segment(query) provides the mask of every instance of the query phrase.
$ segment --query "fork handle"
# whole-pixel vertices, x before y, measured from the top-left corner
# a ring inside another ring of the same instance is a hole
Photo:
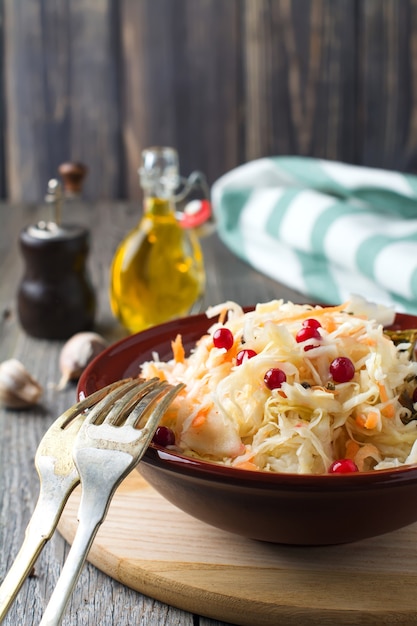
[[[67,606],[73,590],[77,582],[90,549],[101,523],[101,519],[98,522],[85,519],[81,519],[71,548],[66,560],[55,588],[52,594],[39,626],[60,626]]]
[[[77,582],[95,537],[101,524],[105,518],[112,497],[118,484],[101,484],[97,491],[94,484],[83,485],[82,495],[78,513],[79,523],[75,537],[55,588],[52,594],[39,626],[56,626],[60,625],[73,590]]]
[[[52,534],[54,529],[52,525],[47,529],[45,533],[40,530],[39,522],[44,522],[39,515],[42,513],[41,508],[37,508],[34,512],[28,527],[27,527],[24,540],[15,559],[0,588],[0,623],[2,622],[11,606],[24,582],[30,573],[35,563],[45,544]]]
[[[2,622],[25,580],[30,573],[46,542],[52,537],[68,497],[78,483],[78,477],[74,474],[64,478],[52,493],[41,485],[38,500],[25,532],[25,538],[11,567],[0,587],[0,623]]]

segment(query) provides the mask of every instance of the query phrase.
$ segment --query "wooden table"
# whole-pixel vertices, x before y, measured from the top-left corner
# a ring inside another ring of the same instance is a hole
[[[0,362],[13,357],[19,359],[44,387],[43,404],[30,410],[20,411],[0,409],[0,581],[8,570],[22,542],[26,526],[34,508],[38,493],[38,479],[34,466],[34,457],[37,446],[48,426],[76,400],[76,388],[74,384],[61,391],[56,390],[59,379],[58,360],[62,342],[33,339],[26,335],[20,327],[16,311],[16,291],[24,268],[18,245],[19,231],[25,226],[45,217],[45,206],[11,206],[3,204],[0,208]],[[74,593],[64,621],[64,626],[140,626],[148,625],[215,626],[221,623],[191,614],[153,600],[122,585],[87,563]],[[97,330],[111,341],[123,336],[123,331],[112,317],[108,302],[108,283],[109,265],[116,246],[140,217],[138,205],[120,203],[106,204],[88,204],[76,203],[67,208],[66,220],[86,225],[92,231],[92,248],[89,260],[90,273],[98,296]],[[256,272],[231,254],[214,234],[203,241],[208,277],[204,306],[231,299],[245,305],[278,297],[302,302],[303,297]],[[39,558],[33,575],[24,585],[4,623],[8,626],[31,626],[39,623],[44,609],[55,585],[69,548],[60,534],[56,533]]]

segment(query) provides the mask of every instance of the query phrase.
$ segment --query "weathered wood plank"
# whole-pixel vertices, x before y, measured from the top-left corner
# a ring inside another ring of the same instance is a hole
[[[255,2],[246,1],[244,42],[246,94],[246,160],[273,154],[294,154],[353,161],[355,154],[354,136],[355,118],[355,18],[354,3],[349,0],[280,0]]]
[[[123,136],[126,155],[127,193],[129,197],[138,197],[137,169],[140,164],[141,150],[149,145],[160,144],[175,146],[179,151],[182,172],[187,175],[194,169],[203,169],[211,182],[228,169],[235,166],[239,158],[239,132],[241,121],[241,109],[239,45],[239,13],[242,5],[235,0],[201,0],[197,3],[193,0],[144,0],[139,3],[132,0],[123,0],[121,12],[122,54],[124,73],[123,83],[125,108],[123,116]]]
[[[119,91],[117,79],[117,25],[113,19],[113,2],[109,0],[94,1],[34,0],[28,4],[22,0],[4,0],[6,71],[6,80],[8,180],[10,198],[37,202],[43,197],[48,179],[56,175],[59,164],[70,159],[85,162],[90,170],[85,187],[85,197],[113,197],[119,195],[120,142],[119,129]]]
[[[381,3],[376,0],[364,0],[358,4],[359,31],[358,52],[358,126],[357,135],[362,147],[358,155],[360,162],[368,165],[417,172],[417,57],[416,52],[417,2],[413,0],[402,2],[395,0],[385,0]]]

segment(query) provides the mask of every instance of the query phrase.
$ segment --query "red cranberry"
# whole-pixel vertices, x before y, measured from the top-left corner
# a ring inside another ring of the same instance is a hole
[[[265,385],[271,390],[276,389],[281,387],[282,383],[286,381],[286,375],[284,371],[278,368],[271,368],[265,373],[264,378]]]
[[[359,471],[357,465],[351,459],[345,458],[344,459],[340,459],[333,462],[330,466],[328,472],[331,473],[346,474],[355,472]]]
[[[153,442],[158,445],[165,447],[175,444],[175,436],[174,432],[170,428],[163,426],[159,426],[156,430],[153,438]]]
[[[321,327],[321,326],[320,322],[316,319],[312,318],[307,318],[302,324],[303,327],[308,327],[317,329]]]
[[[215,330],[213,334],[213,343],[216,348],[223,348],[229,350],[233,346],[234,340],[232,332],[228,328],[222,327]]]
[[[330,365],[330,373],[332,377],[335,382],[342,383],[349,382],[354,377],[355,371],[354,365],[351,360],[347,357],[339,357],[334,359]]]
[[[313,339],[320,340],[321,336],[317,328],[316,328],[312,326],[303,326],[298,332],[296,335],[296,339],[297,343],[300,343],[305,341],[309,339]]]
[[[244,349],[240,351],[239,351],[236,356],[236,365],[240,366],[244,360],[247,360],[252,358],[257,355],[256,351],[255,351],[251,349]]]

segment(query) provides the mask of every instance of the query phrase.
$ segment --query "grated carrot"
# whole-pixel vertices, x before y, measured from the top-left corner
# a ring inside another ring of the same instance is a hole
[[[171,346],[175,362],[180,363],[184,363],[185,359],[185,352],[182,341],[182,337],[181,334],[177,334],[175,340],[171,342]]]
[[[206,407],[200,409],[199,413],[196,415],[192,421],[191,426],[194,428],[198,428],[200,427],[205,423],[206,419],[211,407],[210,406],[206,406]]]
[[[395,411],[394,406],[390,400],[386,387],[382,383],[378,383],[379,392],[382,403],[387,403],[385,407],[381,409],[381,413],[388,418],[393,418],[395,415]]]
[[[378,412],[373,411],[368,412],[368,413],[364,424],[365,428],[370,429],[375,428],[378,424],[379,420],[379,416]]]
[[[379,421],[379,414],[374,411],[370,411],[366,414],[358,414],[355,419],[355,420],[358,425],[367,429],[371,429],[376,427]]]
[[[355,441],[351,439],[346,442],[346,455],[345,453],[346,458],[352,459],[353,461],[360,448],[359,444]]]
[[[322,326],[329,334],[336,330],[337,326],[333,318],[330,316],[325,315],[323,318],[322,322]]]
[[[361,427],[364,427],[366,422],[366,417],[363,413],[356,415],[355,420],[356,424]]]
[[[373,338],[366,336],[359,339],[358,338],[358,343],[369,346],[371,347],[376,345],[376,341]]]
[[[191,427],[192,426],[193,428],[197,428],[203,425],[206,420],[206,415],[200,414],[198,414],[192,421]]]
[[[288,317],[277,320],[277,323],[280,324],[302,320],[307,319],[314,317],[324,316],[329,313],[334,313],[342,311],[346,308],[347,302],[337,306],[332,307],[328,307],[313,309],[296,314],[293,316]]]
[[[388,395],[386,388],[382,383],[378,383],[379,392],[381,400],[382,403],[386,402],[389,400]]]
[[[223,354],[219,354],[216,358],[216,364],[219,365],[223,363],[232,362],[241,348],[241,344],[240,340],[236,340],[230,349],[225,351]]]
[[[149,373],[148,378],[157,377],[162,381],[166,380],[166,376],[164,372],[159,369],[154,363],[150,363],[149,366]]]
[[[256,471],[259,471],[259,469],[257,465],[256,465],[251,461],[245,461],[232,466],[239,469],[240,469]]]
[[[241,344],[240,340],[236,340],[233,345],[228,351],[227,354],[229,358],[227,359],[231,361],[234,357],[235,358],[238,352],[241,348],[242,347]]]
[[[392,403],[390,403],[381,409],[381,413],[386,417],[391,419],[395,417],[395,409]]]

